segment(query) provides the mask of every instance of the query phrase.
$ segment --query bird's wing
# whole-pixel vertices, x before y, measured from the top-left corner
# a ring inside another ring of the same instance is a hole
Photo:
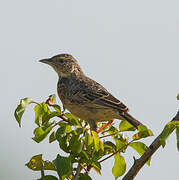
[[[103,86],[92,80],[90,80],[90,83],[85,83],[89,81],[87,81],[79,87],[74,96],[73,95],[74,100],[81,99],[80,101],[83,105],[83,103],[88,103],[90,107],[92,104],[93,106],[96,105],[96,107],[111,108],[118,110],[119,114],[122,118],[126,120],[135,127],[136,127],[137,129],[138,125],[143,125],[139,121],[134,118],[129,114],[128,113],[129,110],[127,106],[110,94]]]
[[[119,110],[119,111],[124,112],[128,111],[128,107],[109,93],[106,91],[102,89],[98,89],[98,91],[89,91],[83,92],[82,91],[81,96],[84,98],[90,103],[92,103],[105,107],[113,108]]]
[[[91,104],[95,104],[98,106],[102,106],[108,108],[113,108],[119,110],[119,112],[127,112],[129,108],[120,101],[113,96],[101,85],[95,81],[91,79],[86,77],[86,79],[85,80],[80,82],[76,92],[73,98],[77,100],[77,99],[81,99],[83,103],[84,102]]]

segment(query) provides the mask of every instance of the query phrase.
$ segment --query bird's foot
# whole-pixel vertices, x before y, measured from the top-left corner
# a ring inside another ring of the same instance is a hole
[[[114,120],[112,120],[102,126],[100,129],[96,130],[97,133],[99,133],[106,127],[112,124]]]

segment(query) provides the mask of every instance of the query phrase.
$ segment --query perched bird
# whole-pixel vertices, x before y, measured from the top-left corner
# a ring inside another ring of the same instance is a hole
[[[86,76],[79,65],[76,60],[72,55],[66,54],[59,54],[51,58],[45,59],[40,60],[40,62],[45,63],[51,66],[57,73],[59,77],[57,88],[58,95],[64,106],[66,108],[73,114],[78,117],[85,120],[89,123],[92,130],[97,130],[97,126],[96,123],[99,122],[107,121],[110,123],[115,119],[126,120],[136,128],[142,124],[134,118],[128,113],[128,107],[109,93],[104,87],[95,81]]]

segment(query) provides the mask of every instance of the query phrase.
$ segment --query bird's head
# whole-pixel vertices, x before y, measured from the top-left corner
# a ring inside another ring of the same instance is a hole
[[[73,73],[78,72],[76,73],[82,72],[81,69],[76,60],[72,55],[66,54],[58,54],[60,55],[52,56],[54,57],[48,59],[44,59],[40,60],[40,62],[45,63],[53,67],[53,68],[57,73],[60,77],[66,77],[72,74]]]

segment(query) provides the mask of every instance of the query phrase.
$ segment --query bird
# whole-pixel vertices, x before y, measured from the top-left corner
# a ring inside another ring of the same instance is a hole
[[[94,80],[85,75],[77,61],[72,55],[64,53],[65,54],[59,54],[54,56],[50,58],[40,60],[39,62],[47,64],[51,66],[55,70],[58,75],[59,79],[57,85],[57,92],[60,99],[64,107],[69,110],[72,114],[81,119],[85,120],[90,126],[91,130],[97,131],[97,122],[107,122],[106,124],[108,125],[112,123],[114,119],[125,120],[129,122],[133,126],[137,129],[139,125],[143,124],[137,120],[129,114],[129,108],[122,102],[115,97],[106,89],[100,84]]]

